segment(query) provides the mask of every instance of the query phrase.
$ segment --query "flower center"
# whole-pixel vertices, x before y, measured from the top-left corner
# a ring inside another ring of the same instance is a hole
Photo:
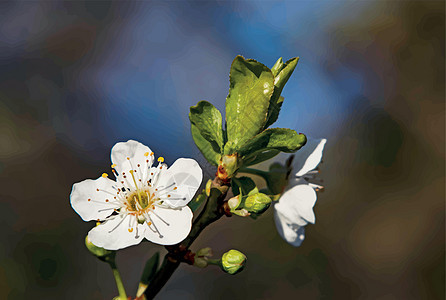
[[[128,211],[132,211],[136,212],[140,210],[144,210],[148,207],[153,205],[155,202],[155,193],[150,193],[150,188],[148,188],[144,190],[139,189],[135,191],[134,191],[129,195],[126,197],[128,201],[126,202]]]

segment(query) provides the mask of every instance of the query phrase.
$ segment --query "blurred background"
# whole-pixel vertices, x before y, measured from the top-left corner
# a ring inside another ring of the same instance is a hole
[[[89,254],[83,244],[84,237],[93,224],[82,221],[68,203],[72,184],[110,171],[109,149],[117,142],[136,138],[171,163],[181,156],[198,159],[208,177],[214,172],[195,147],[191,137],[188,110],[200,100],[208,100],[223,112],[229,85],[228,74],[231,61],[238,54],[255,59],[271,67],[278,57],[289,58],[300,55],[299,65],[283,91],[285,101],[276,127],[288,127],[316,138],[326,137],[328,141],[321,167],[325,188],[315,207],[316,224],[307,226],[307,238],[300,248],[291,247],[278,236],[270,211],[256,221],[235,217],[223,219],[209,227],[193,245],[193,251],[210,245],[218,255],[234,247],[248,255],[248,267],[237,276],[229,276],[216,268],[200,269],[182,265],[159,295],[159,299],[226,299],[444,299],[445,261],[445,47],[444,1],[387,1],[169,2],[1,2],[0,7],[0,196],[0,299],[110,299],[118,294],[109,267]],[[135,294],[144,261],[157,251],[165,252],[164,248],[148,243],[121,250],[117,259],[129,294]]]

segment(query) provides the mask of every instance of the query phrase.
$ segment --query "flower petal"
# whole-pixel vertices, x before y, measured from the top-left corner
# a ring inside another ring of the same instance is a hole
[[[323,150],[327,139],[308,139],[307,143],[300,150],[296,152],[293,162],[293,169],[296,170],[296,176],[302,176],[309,172],[317,167],[320,162],[322,158]]]
[[[116,250],[139,244],[145,235],[146,226],[137,223],[134,216],[130,215],[119,214],[113,219],[107,221],[93,228],[88,234],[88,236],[93,244],[99,247],[110,250]],[[130,223],[133,227],[129,226]]]
[[[188,206],[176,209],[156,207],[154,211],[148,213],[151,219],[152,225],[145,230],[145,237],[151,242],[163,245],[171,245],[179,243],[185,239],[191,230],[193,213]],[[146,228],[148,226],[146,222],[145,224]]]
[[[154,186],[159,186],[160,179],[163,177],[160,175],[166,172],[168,167],[167,164],[163,163],[159,163],[158,166],[150,168],[149,171],[147,179],[150,179],[151,181],[151,185]]]
[[[301,226],[305,226],[308,222],[311,223],[315,223],[315,216],[313,210],[317,197],[316,193],[313,188],[307,184],[301,184],[292,187],[284,192],[280,198],[278,203],[274,205],[274,209],[280,212],[287,220],[287,222]]]
[[[137,177],[143,181],[145,180],[148,170],[153,164],[154,156],[149,154],[153,153],[150,148],[146,146],[139,142],[132,140],[125,142],[120,142],[114,145],[111,151],[111,159],[113,164],[117,166],[114,167],[120,176],[125,173],[129,176],[129,170],[136,170]],[[139,173],[143,173],[139,175]]]
[[[305,238],[305,226],[294,226],[286,222],[286,218],[283,217],[280,212],[274,210],[274,217],[276,225],[277,230],[280,236],[286,241],[293,246],[298,247],[300,246]]]
[[[202,170],[197,162],[193,159],[181,158],[175,161],[166,171],[160,174],[160,179],[157,186],[158,189],[166,188],[166,191],[161,194],[168,198],[159,197],[162,199],[170,206],[175,208],[187,205],[193,198],[202,181]]]
[[[95,180],[89,179],[73,184],[72,191],[70,197],[70,202],[73,208],[81,217],[85,221],[97,220],[98,219],[102,220],[104,219],[113,213],[113,208],[119,207],[113,204],[114,200],[114,195],[118,192],[112,187],[117,183],[107,178],[100,177]]]

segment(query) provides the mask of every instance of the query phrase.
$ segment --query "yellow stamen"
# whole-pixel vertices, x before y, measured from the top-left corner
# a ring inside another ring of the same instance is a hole
[[[111,167],[111,168],[115,168],[117,165],[116,164],[112,164]]]
[[[163,157],[159,157],[158,160],[158,161],[162,163],[163,161],[164,163],[164,158]]]
[[[133,231],[133,228],[129,228],[128,231],[131,232]]]
[[[104,178],[108,177],[108,174],[107,173],[103,173],[102,176]]]
[[[149,152],[147,152],[143,154],[145,155],[143,156],[147,156],[145,157],[149,156]]]

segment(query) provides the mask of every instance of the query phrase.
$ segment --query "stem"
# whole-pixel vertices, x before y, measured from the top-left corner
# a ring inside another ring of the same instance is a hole
[[[208,259],[207,261],[209,265],[215,265],[220,266],[221,262],[221,259]]]
[[[178,247],[182,246],[188,249],[190,246],[203,230],[207,226],[221,218],[224,214],[221,209],[222,205],[227,193],[230,183],[228,182],[222,182],[217,176],[212,183],[210,194],[202,211],[193,223],[191,230],[188,236]],[[146,300],[153,299],[170,278],[180,264],[179,260],[171,257],[169,252],[164,258],[162,265],[149,285],[145,292]]]
[[[119,271],[115,262],[114,259],[110,261],[109,262],[110,266],[111,266],[116,283],[118,290],[119,294],[119,298],[123,300],[127,300],[127,296],[126,293]]]

